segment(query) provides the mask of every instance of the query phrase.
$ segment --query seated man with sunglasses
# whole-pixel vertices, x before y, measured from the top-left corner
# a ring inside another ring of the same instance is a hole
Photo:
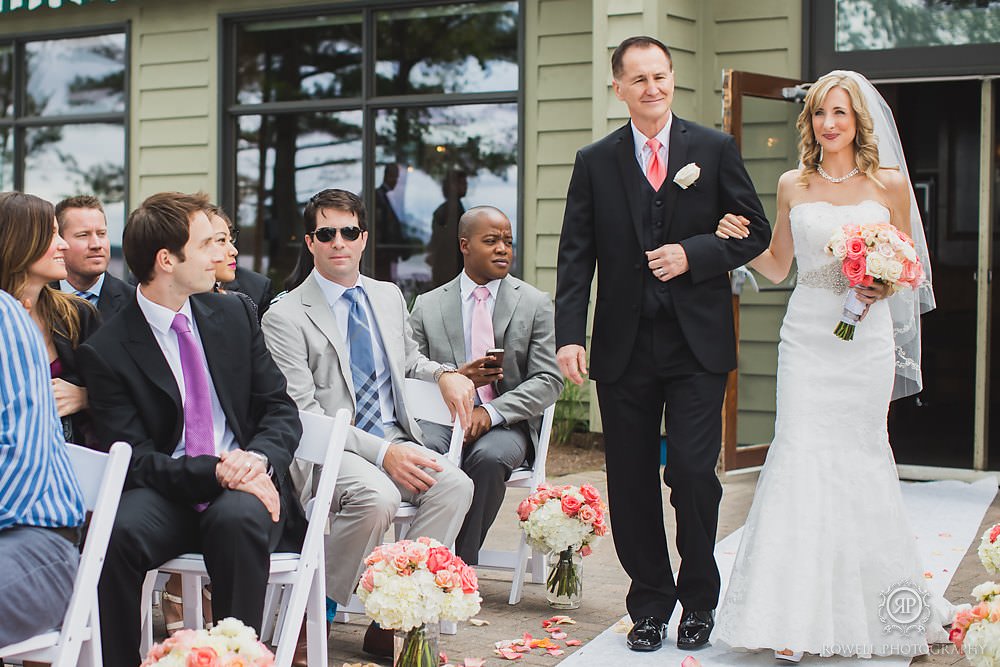
[[[346,406],[355,412],[338,478],[327,541],[327,595],[340,605],[348,603],[357,585],[366,555],[381,542],[402,499],[419,508],[409,531],[410,537],[427,536],[449,545],[454,542],[472,500],[473,482],[445,457],[422,447],[422,432],[405,405],[403,381],[407,376],[436,382],[444,399],[467,428],[473,411],[474,383],[453,368],[432,361],[419,352],[410,327],[405,299],[396,285],[360,275],[360,261],[368,239],[364,204],[356,194],[329,188],[312,197],[305,207],[306,244],[315,268],[302,283],[273,304],[261,323],[267,344],[288,383],[288,391],[300,409],[329,415]],[[372,624],[365,636],[364,651],[378,655],[392,655],[392,635]],[[313,494],[312,469],[293,470],[293,479],[305,500]]]

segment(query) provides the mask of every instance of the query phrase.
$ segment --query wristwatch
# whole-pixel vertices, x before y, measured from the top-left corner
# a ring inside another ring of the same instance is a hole
[[[249,454],[261,460],[265,467],[266,473],[269,477],[273,475],[273,470],[266,455],[260,452],[256,451],[246,450],[248,454]]]
[[[455,373],[459,370],[453,365],[445,363],[440,365],[438,369],[434,371],[433,378],[436,383],[440,380],[441,376],[447,373]]]

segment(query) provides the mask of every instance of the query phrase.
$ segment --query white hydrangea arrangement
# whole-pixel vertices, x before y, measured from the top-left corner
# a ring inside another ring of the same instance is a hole
[[[190,665],[213,665],[219,667],[270,667],[274,665],[274,656],[257,638],[255,631],[234,618],[225,618],[209,630],[197,630],[185,629],[177,632],[163,642],[152,647],[140,667],[186,667]]]
[[[986,531],[982,536],[980,544],[978,548],[978,555],[984,567],[989,573],[994,574],[1000,572],[1000,524],[996,524]]]

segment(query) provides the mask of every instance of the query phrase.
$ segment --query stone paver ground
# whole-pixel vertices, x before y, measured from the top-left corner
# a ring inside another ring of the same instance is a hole
[[[453,664],[460,665],[465,657],[486,658],[486,665],[496,667],[510,663],[493,655],[494,641],[520,638],[525,631],[536,637],[544,636],[540,621],[558,613],[569,613],[577,623],[566,628],[569,637],[587,642],[618,621],[625,613],[624,598],[628,580],[617,559],[610,537],[596,546],[593,555],[584,560],[584,598],[580,608],[570,612],[557,612],[547,607],[543,586],[526,583],[521,603],[513,607],[507,604],[510,584],[510,573],[480,571],[480,582],[483,607],[478,618],[488,621],[489,625],[478,627],[463,623],[455,636],[442,636],[441,647]],[[748,513],[757,478],[756,473],[730,475],[725,479],[718,534],[720,540],[742,525]],[[391,665],[391,659],[375,660],[361,652],[364,631],[368,623],[367,618],[353,618],[350,623],[335,625],[330,638],[329,667],[341,667],[345,664]],[[523,490],[509,490],[500,514],[487,541],[488,548],[515,548],[519,535],[514,510],[527,493]],[[948,588],[947,598],[956,603],[968,601],[971,588],[988,578],[977,557],[975,542],[966,553]],[[922,667],[954,665],[965,661],[951,645],[934,647],[933,653],[914,662]],[[554,483],[593,484],[606,494],[606,477],[601,470],[570,474],[550,480]],[[516,662],[525,666],[549,666],[557,664],[577,649],[569,648],[563,657],[548,656],[536,650]],[[1000,496],[986,512],[979,534],[989,525],[1000,522]],[[668,534],[673,539],[673,511],[664,492],[663,502]],[[675,546],[670,543],[671,558],[675,568],[678,560]]]

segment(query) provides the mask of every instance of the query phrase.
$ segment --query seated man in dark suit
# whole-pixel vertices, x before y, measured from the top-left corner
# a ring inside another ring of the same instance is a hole
[[[287,394],[285,380],[268,353],[252,307],[236,295],[207,293],[214,287],[215,264],[223,258],[205,211],[208,203],[203,197],[172,193],[152,195],[130,214],[122,242],[126,260],[140,283],[134,299],[80,348],[80,362],[91,397],[91,409],[103,447],[119,439],[133,444],[132,460],[99,588],[105,665],[134,667],[139,663],[140,591],[145,572],[185,552],[203,552],[213,587],[213,605],[216,618],[234,617],[260,631],[270,554],[275,549],[284,528],[300,538],[303,518],[287,472],[302,431],[296,408]]]
[[[69,197],[59,202],[54,209],[61,234],[67,245],[63,255],[68,278],[52,286],[85,299],[97,308],[103,320],[107,320],[124,306],[135,291],[134,287],[107,272],[110,252],[110,245],[105,214],[100,201],[95,197],[87,195]]]
[[[25,308],[8,293],[0,290],[0,398],[0,525],[0,647],[16,643],[61,625],[72,592],[79,558],[77,547],[85,510],[80,488],[68,458],[49,380],[48,357],[42,337]]]
[[[464,270],[450,282],[417,298],[411,316],[411,324],[421,352],[433,361],[455,365],[478,386],[471,428],[467,429],[461,467],[474,482],[474,497],[456,541],[457,554],[469,564],[478,564],[478,553],[502,503],[507,479],[513,470],[531,458],[533,445],[537,442],[541,413],[558,398],[564,383],[555,358],[553,305],[548,295],[508,274],[513,261],[513,240],[510,220],[496,208],[484,206],[465,211],[458,224],[459,247],[464,259]],[[443,453],[448,449],[452,429],[435,424],[421,422],[427,448]],[[504,348],[502,368],[488,368],[487,349]]]

